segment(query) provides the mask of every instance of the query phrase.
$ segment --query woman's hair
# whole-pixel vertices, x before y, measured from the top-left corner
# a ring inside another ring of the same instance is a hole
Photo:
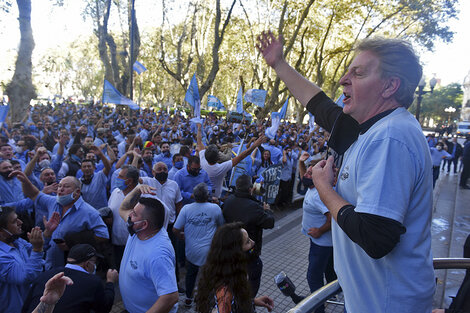
[[[262,153],[261,159],[262,161],[262,165],[263,167],[267,167],[271,165],[272,165],[271,155],[271,151],[269,150],[264,150]],[[265,152],[268,152],[269,154],[269,159],[265,160],[264,155]]]
[[[244,225],[240,222],[224,224],[216,232],[213,238],[206,262],[201,269],[201,277],[198,284],[198,291],[196,297],[196,311],[203,313],[210,313],[215,303],[214,297],[218,289],[225,286],[232,294],[239,312],[252,312],[252,306],[251,289],[248,282],[247,271],[247,262],[246,255],[242,248],[243,242],[242,229]]]

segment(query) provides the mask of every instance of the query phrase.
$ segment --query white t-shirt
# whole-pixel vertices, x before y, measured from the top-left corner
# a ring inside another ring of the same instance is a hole
[[[229,160],[222,163],[217,163],[213,165],[210,165],[205,158],[205,150],[199,151],[199,155],[202,169],[207,172],[207,173],[215,191],[215,197],[219,197],[221,196],[223,181],[228,171],[232,170],[232,160]]]
[[[122,246],[126,244],[129,234],[126,223],[122,218],[119,213],[119,208],[125,197],[123,193],[119,188],[115,188],[112,192],[110,197],[108,201],[108,205],[111,210],[113,214],[112,237],[112,244]]]
[[[145,184],[155,188],[156,190],[154,191],[156,196],[164,205],[167,210],[167,216],[165,219],[165,229],[168,223],[174,223],[176,216],[176,204],[182,201],[183,199],[178,185],[175,181],[168,179],[166,181],[163,185],[154,178],[148,177],[141,177],[144,185]]]

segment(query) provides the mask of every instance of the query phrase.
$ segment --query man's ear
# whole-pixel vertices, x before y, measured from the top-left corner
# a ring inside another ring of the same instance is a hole
[[[389,98],[393,96],[398,90],[401,85],[401,81],[398,77],[394,76],[390,77],[385,80],[384,88],[382,92],[382,96],[385,98]]]

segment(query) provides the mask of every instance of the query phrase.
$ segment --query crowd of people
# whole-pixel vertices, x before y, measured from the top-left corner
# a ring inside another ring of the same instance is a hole
[[[178,292],[185,290],[186,298],[183,305],[193,305],[194,289],[199,268],[204,265],[215,232],[223,223],[242,222],[247,233],[255,243],[247,259],[251,297],[255,299],[260,285],[262,266],[261,258],[262,229],[274,227],[274,218],[270,207],[259,194],[253,196],[253,183],[263,183],[263,172],[272,165],[280,165],[280,188],[274,205],[279,208],[291,203],[293,180],[300,154],[305,150],[317,158],[326,153],[328,133],[319,128],[311,129],[306,125],[282,122],[274,139],[265,138],[264,132],[271,123],[263,120],[235,123],[209,113],[201,123],[194,123],[181,111],[169,112],[162,110],[147,109],[132,111],[127,108],[77,104],[67,101],[59,105],[45,104],[32,107],[23,123],[3,123],[0,140],[0,203],[3,209],[0,234],[5,247],[0,250],[1,272],[6,279],[0,282],[2,293],[1,311],[31,312],[39,301],[39,294],[46,280],[64,269],[68,277],[70,269],[94,273],[98,258],[69,262],[72,247],[87,244],[104,254],[97,271],[109,268],[119,270],[121,294],[128,312],[143,312],[154,304],[146,301],[160,299],[171,308]],[[99,292],[107,295],[105,303],[95,298],[80,296],[91,308],[107,308],[113,296],[110,287]],[[43,232],[41,248],[28,246],[26,234],[33,230]],[[159,207],[159,202],[163,211],[155,215],[140,212],[135,205],[140,203],[144,208]],[[12,279],[11,265],[18,269],[31,268],[28,275]],[[237,179],[229,180],[233,168],[243,161],[246,165]],[[163,259],[153,257],[159,264],[159,272],[151,273],[150,255],[152,251]],[[143,290],[149,290],[140,275],[146,276],[147,271],[153,275],[147,284],[160,286],[148,294]],[[111,285],[118,279],[113,273],[107,280]],[[180,283],[180,272],[184,268],[187,275]],[[152,249],[139,245],[152,242]],[[163,228],[166,235],[154,235]],[[163,267],[161,260],[166,260],[167,267]]]
[[[470,144],[462,148],[455,140],[440,142],[431,137],[426,142],[419,125],[406,109],[411,104],[413,92],[421,76],[421,68],[408,44],[398,40],[368,40],[359,46],[357,56],[340,82],[344,89],[344,109],[337,106],[315,85],[304,79],[282,57],[282,42],[270,33],[260,35],[258,48],[298,101],[314,114],[321,128],[283,121],[273,138],[266,138],[265,131],[270,125],[270,120],[230,122],[211,113],[197,123],[181,111],[132,110],[98,105],[80,105],[68,102],[55,106],[49,104],[32,107],[22,123],[3,123],[0,140],[0,311],[12,313],[54,309],[58,312],[110,312],[114,299],[114,284],[118,281],[124,305],[128,312],[176,312],[180,291],[186,295],[182,305],[191,307],[195,298],[197,312],[251,312],[256,305],[271,311],[275,303],[268,296],[258,296],[263,266],[261,255],[263,229],[273,228],[275,222],[272,210],[263,197],[255,193],[257,183],[264,184],[263,172],[276,164],[280,166],[279,190],[274,205],[280,208],[291,202],[293,181],[297,170],[306,189],[302,232],[311,240],[307,278],[311,291],[320,288],[324,282],[338,278],[344,292],[347,312],[430,312],[434,287],[430,239],[430,217],[432,205],[432,181],[436,182],[442,158],[457,171],[459,157],[463,155],[462,187],[467,188],[470,154]],[[60,300],[47,294],[58,283],[72,285],[59,292]],[[243,174],[230,181],[231,173],[243,161]],[[106,285],[95,275],[97,269],[103,273]],[[193,292],[200,272],[196,298]],[[184,268],[184,286],[179,273]],[[394,65],[398,54],[402,62]]]

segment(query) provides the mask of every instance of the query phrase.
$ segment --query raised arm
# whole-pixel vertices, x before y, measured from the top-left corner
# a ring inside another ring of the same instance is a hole
[[[304,176],[307,170],[305,163],[304,163],[310,156],[307,152],[303,152],[299,159],[299,174],[301,178]]]
[[[103,163],[104,167],[103,169],[103,173],[107,176],[109,173],[111,169],[111,165],[109,160],[99,148],[95,146],[91,146],[90,149],[93,153],[99,157]]]
[[[11,177],[17,177],[18,180],[22,183],[22,187],[24,195],[29,198],[34,202],[39,193],[39,191],[31,182],[23,172],[19,171],[14,171],[8,176]]]
[[[28,162],[24,170],[24,174],[27,176],[30,176],[33,172],[35,166],[39,157],[39,154],[46,153],[47,151],[45,147],[41,147],[36,150],[36,152],[33,158]]]
[[[285,83],[289,90],[300,103],[305,107],[311,98],[320,92],[321,90],[318,86],[308,80],[304,77],[288,64],[284,58],[283,51],[282,36],[276,38],[271,31],[264,32],[258,36],[257,48],[262,54],[267,64],[274,69],[281,80]]]
[[[202,126],[199,122],[197,125],[197,150],[200,151],[204,150],[205,148],[205,147],[202,141]]]
[[[257,148],[264,142],[265,142],[266,138],[264,135],[262,135],[247,149],[243,151],[238,155],[234,158],[232,160],[232,164],[233,168],[235,166],[244,159],[248,156]]]
[[[137,203],[142,193],[143,194],[154,194],[154,190],[156,189],[147,185],[137,185],[132,191],[128,193],[122,203],[119,209],[119,213],[121,217],[126,222],[131,211]]]

